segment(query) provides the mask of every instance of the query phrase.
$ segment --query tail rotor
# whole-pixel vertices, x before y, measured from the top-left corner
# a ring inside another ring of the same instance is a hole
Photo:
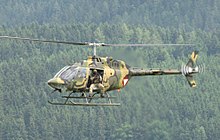
[[[198,57],[198,51],[193,51],[189,60],[187,64],[186,65],[182,64],[181,70],[182,74],[183,75],[185,76],[188,82],[191,87],[196,87],[196,82],[193,77],[193,74],[200,73],[204,72],[205,70],[205,64],[200,65],[196,65],[196,61]]]

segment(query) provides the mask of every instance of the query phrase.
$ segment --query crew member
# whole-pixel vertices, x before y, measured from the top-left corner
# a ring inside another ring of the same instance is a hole
[[[98,70],[93,70],[93,72],[90,79],[91,81],[90,89],[89,92],[89,96],[92,97],[93,95],[93,90],[94,88],[98,88],[99,89],[101,93],[100,93],[102,98],[103,96],[104,98],[104,94],[105,90],[104,92],[104,87],[102,83],[102,79],[101,75],[96,71]]]

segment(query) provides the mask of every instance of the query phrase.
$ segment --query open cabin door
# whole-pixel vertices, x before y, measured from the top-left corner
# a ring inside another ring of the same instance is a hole
[[[88,78],[87,87],[88,89],[92,83],[91,78],[92,74],[94,70],[97,70],[98,74],[102,77],[102,82],[100,83],[103,83],[103,79],[104,71],[103,69],[99,69],[91,68],[90,67],[89,72],[88,76],[89,74]]]

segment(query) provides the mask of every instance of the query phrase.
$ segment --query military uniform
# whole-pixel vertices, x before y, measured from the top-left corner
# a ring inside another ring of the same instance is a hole
[[[104,87],[102,83],[102,78],[100,74],[95,70],[94,69],[93,74],[90,79],[92,84],[90,86],[89,93],[91,97],[93,94],[93,90],[94,88],[98,88],[101,92],[101,96],[103,96],[103,95],[105,91],[104,92]]]

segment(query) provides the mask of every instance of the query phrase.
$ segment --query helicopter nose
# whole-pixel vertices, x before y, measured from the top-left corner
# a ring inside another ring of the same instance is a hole
[[[65,84],[64,80],[63,80],[60,78],[53,78],[51,79],[47,82],[50,87],[54,88],[58,88],[63,87],[61,86]]]

